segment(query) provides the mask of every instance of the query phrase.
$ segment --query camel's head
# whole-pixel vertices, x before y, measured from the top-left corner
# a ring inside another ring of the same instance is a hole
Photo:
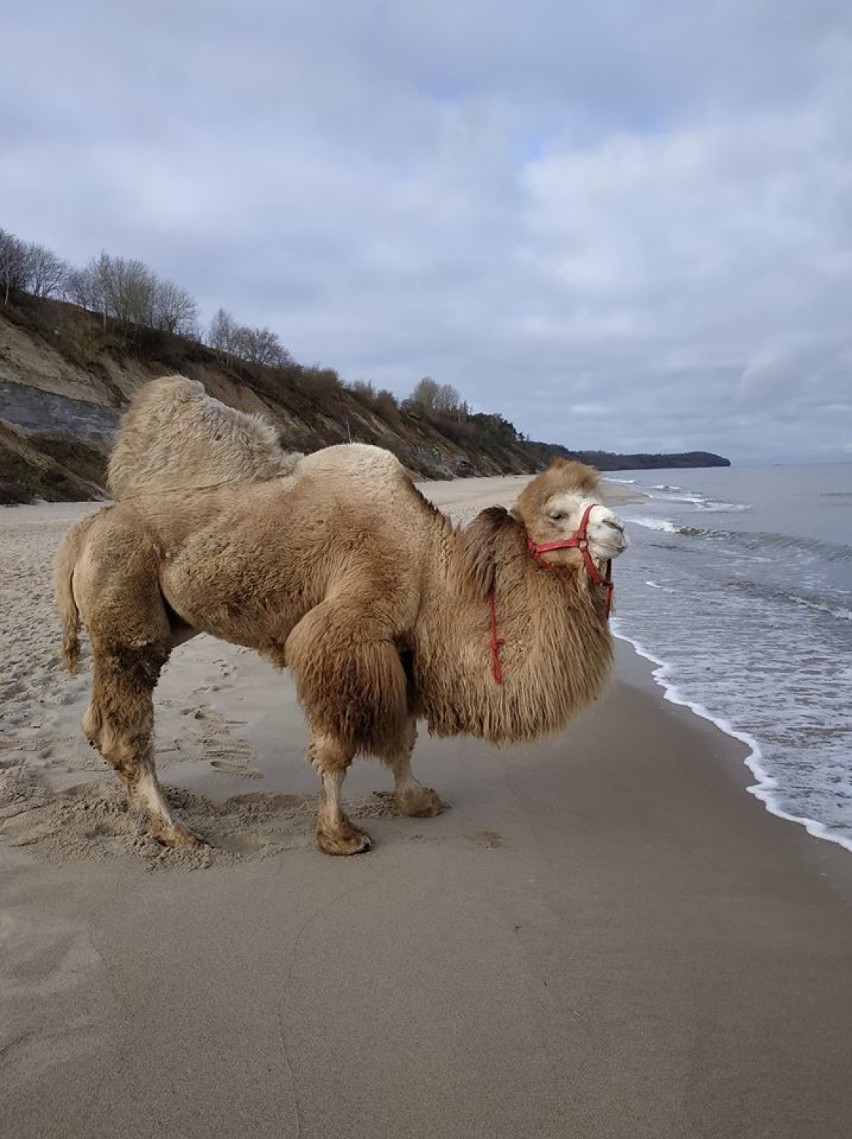
[[[623,525],[614,512],[599,502],[599,476],[596,470],[582,463],[557,458],[549,468],[530,482],[520,494],[513,512],[523,523],[532,542],[541,547],[572,538],[577,532],[587,508],[591,508],[588,513],[586,534],[589,552],[599,569],[626,549],[628,544]],[[571,564],[582,556],[576,547],[542,552],[541,559],[553,565]]]

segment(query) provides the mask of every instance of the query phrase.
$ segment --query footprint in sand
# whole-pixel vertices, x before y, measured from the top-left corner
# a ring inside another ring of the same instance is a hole
[[[236,726],[241,722],[226,719],[211,708],[201,707],[195,713],[194,718],[200,722],[201,745],[212,766],[223,774],[237,775],[245,778],[262,779],[264,774],[252,764],[255,754],[253,747],[246,741],[232,734],[231,727]]]
[[[215,759],[210,761],[212,767],[225,774],[231,774],[240,776],[245,778],[260,779],[264,778],[263,773],[258,770],[243,763],[220,759]]]
[[[487,849],[494,849],[500,847],[504,844],[505,839],[499,832],[488,830],[481,830],[470,836],[469,836],[473,842]]]

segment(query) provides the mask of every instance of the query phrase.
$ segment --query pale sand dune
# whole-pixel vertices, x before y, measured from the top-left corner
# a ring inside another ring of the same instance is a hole
[[[420,740],[414,769],[453,804],[438,820],[399,819],[390,807],[388,774],[376,763],[358,762],[346,784],[353,814],[368,819],[377,848],[365,858],[331,859],[312,849],[314,777],[303,760],[304,730],[290,680],[251,654],[201,636],[176,651],[157,692],[158,768],[188,821],[217,844],[202,855],[161,851],[127,815],[114,780],[79,732],[90,676],[68,677],[60,670],[50,577],[52,553],[71,520],[93,508],[89,504],[8,508],[0,512],[0,636],[3,646],[0,772],[0,1134],[20,1139],[48,1136],[432,1136],[816,1137],[852,1134],[852,859],[766,813],[748,794],[737,746],[701,721],[663,703],[640,661],[624,651],[615,686],[599,706],[554,742],[501,752],[471,740]],[[431,483],[425,489],[456,517],[515,496],[523,479]]]

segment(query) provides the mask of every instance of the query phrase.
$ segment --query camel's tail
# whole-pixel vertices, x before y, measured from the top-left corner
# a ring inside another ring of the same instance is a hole
[[[70,673],[74,673],[78,666],[80,654],[80,617],[73,591],[73,575],[91,526],[98,514],[93,514],[77,522],[66,535],[55,557],[54,568],[55,597],[62,624],[62,658]]]

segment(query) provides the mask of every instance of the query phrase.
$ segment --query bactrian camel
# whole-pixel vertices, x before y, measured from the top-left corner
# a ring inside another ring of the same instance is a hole
[[[366,444],[332,446],[306,456],[283,453],[269,424],[213,401],[196,381],[166,376],[143,387],[123,419],[111,461],[109,479],[116,501],[73,526],[56,556],[56,589],[63,624],[65,660],[72,671],[78,661],[80,620],[88,630],[94,676],[83,732],[125,783],[130,805],[147,810],[153,835],[166,846],[190,846],[202,841],[177,819],[157,780],[152,740],[153,690],[174,646],[201,632],[258,651],[293,674],[309,732],[308,759],[320,776],[316,843],[329,854],[352,854],[369,849],[370,839],[342,810],[340,789],[354,755],[371,752],[392,769],[397,807],[404,815],[433,816],[444,807],[437,794],[414,778],[410,766],[418,719],[439,736],[470,734],[501,745],[554,733],[602,691],[612,663],[606,567],[627,546],[622,526],[611,510],[597,502],[598,474],[586,465],[559,459],[525,486],[511,512],[497,506],[484,510],[463,530],[427,502],[393,454]]]

